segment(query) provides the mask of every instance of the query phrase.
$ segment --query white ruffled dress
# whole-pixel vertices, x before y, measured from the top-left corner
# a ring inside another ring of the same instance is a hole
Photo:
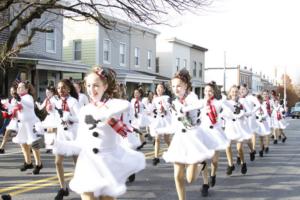
[[[132,129],[132,132],[128,132],[127,135],[128,136],[124,138],[120,136],[119,138],[121,142],[124,146],[131,148],[129,149],[134,149],[134,150],[141,145],[141,139],[140,141],[138,133],[136,133],[131,125],[130,120],[130,114],[127,110],[126,112],[122,113],[122,117],[121,118],[122,120],[131,131]]]
[[[288,125],[288,124],[285,119],[283,114],[282,113],[284,112],[284,108],[280,105],[275,103],[273,106],[273,108],[271,118],[273,128],[280,129],[285,129]],[[279,114],[280,115],[280,119],[278,119],[277,115]]]
[[[167,134],[173,134],[174,132],[172,121],[172,117],[170,111],[170,106],[169,99],[170,97],[166,95],[162,95],[164,96],[158,96],[154,97],[153,102],[154,106],[153,113],[153,118],[152,122],[149,127],[151,136],[155,137],[160,135]]]
[[[227,100],[226,102],[226,106],[224,106],[224,110],[222,112],[222,117],[224,118],[225,122],[225,131],[224,129],[225,134],[228,139],[240,142],[242,142],[251,138],[253,134],[249,127],[248,122],[248,121],[245,116],[245,110],[243,109],[237,114],[233,113],[235,112],[235,107],[233,106],[237,105],[237,102],[232,100]]]
[[[56,112],[55,107],[57,100],[55,96],[54,96],[50,98],[49,101],[52,108],[52,109],[48,111],[48,113],[46,117],[42,122],[42,127],[46,129],[49,128],[57,128],[57,124],[60,122],[60,118],[57,111]],[[43,109],[46,106],[50,106],[45,102],[48,100],[44,100],[43,104],[40,106],[38,106],[39,109]]]
[[[63,111],[63,117],[68,119],[67,120],[67,130],[65,130],[65,126],[62,123],[62,119],[61,116],[59,120],[57,123],[57,128],[56,141],[73,141],[76,139],[77,135],[78,123],[79,109],[79,105],[78,100],[70,96],[67,99],[67,103],[69,108],[69,112],[65,111]],[[59,145],[61,146],[54,146],[53,149],[53,154],[56,155],[70,156],[77,155],[79,151],[73,151],[63,145]],[[58,109],[62,109],[62,101],[60,98],[56,103],[55,107]],[[57,110],[54,111],[57,112]]]
[[[245,112],[246,110],[245,117],[247,118],[249,127],[252,132],[252,133],[256,133],[257,129],[259,125],[257,122],[256,117],[256,115],[255,115],[260,106],[258,99],[254,96],[250,94],[243,98],[239,98],[240,103],[245,107]]]
[[[132,126],[136,128],[136,129],[140,129],[145,127],[149,125],[150,123],[150,122],[147,116],[145,111],[145,107],[142,101],[138,100],[136,105],[136,100],[134,97],[131,101],[130,113],[131,117],[131,122]]]
[[[152,102],[149,102],[148,98],[146,97],[142,99],[142,102],[145,108],[145,114],[148,119],[147,122],[149,123],[145,126],[150,126],[150,125],[152,122],[154,118],[154,114],[153,111],[155,107],[154,106],[153,99]]]
[[[256,130],[257,135],[261,136],[265,136],[271,134],[271,131],[268,120],[271,120],[268,118],[270,118],[267,112],[266,108],[262,103],[259,108],[256,112],[256,121],[258,125],[257,129]]]
[[[95,197],[103,196],[118,197],[126,192],[126,181],[129,176],[140,171],[145,168],[145,159],[144,154],[135,151],[121,144],[119,136],[111,126],[106,123],[106,120],[112,117],[119,118],[121,113],[129,110],[129,104],[127,101],[116,99],[111,99],[106,102],[104,106],[100,108],[96,107],[92,104],[87,105],[80,110],[79,121],[78,136],[75,142],[58,141],[55,145],[63,145],[71,148],[80,149],[80,151],[76,165],[74,175],[69,185],[72,190],[79,194],[87,192],[92,192]],[[94,126],[86,123],[86,116],[91,115],[96,120],[102,120]]]
[[[17,132],[18,130],[18,121],[17,117],[14,117],[13,119],[12,117],[9,123],[6,128],[6,130],[11,130]],[[8,112],[9,113],[11,114],[13,109],[17,104],[17,100],[14,98],[13,98],[9,101],[11,102],[8,102],[5,104],[7,108]]]
[[[204,142],[209,149],[218,150],[224,150],[230,145],[230,141],[226,136],[222,128],[222,122],[220,117],[220,112],[224,106],[223,105],[223,101],[221,100],[217,100],[215,99],[211,101],[214,106],[218,115],[217,119],[217,123],[213,124],[212,123],[208,115],[210,111],[210,109],[207,103],[207,99],[203,99],[199,101],[201,106],[202,104],[202,107],[200,117],[201,123],[200,127],[204,132],[206,135],[203,139]]]
[[[199,126],[198,114],[198,110],[191,110],[188,112],[181,112],[184,106],[189,106],[188,105],[190,100],[193,101],[194,97],[193,92],[186,97],[185,105],[184,105],[177,99],[172,102],[172,122],[173,130],[175,133],[168,149],[163,155],[164,160],[171,163],[192,164],[200,163],[213,157],[215,151],[210,149],[204,144],[203,137],[205,135],[203,131]]]
[[[14,143],[31,145],[34,141],[38,140],[39,138],[35,132],[34,134],[34,127],[36,123],[40,122],[34,111],[34,101],[32,96],[28,94],[24,94],[26,95],[21,96],[21,99],[20,104],[22,105],[22,109],[21,110],[17,112],[17,118],[19,121],[17,134],[12,140]]]

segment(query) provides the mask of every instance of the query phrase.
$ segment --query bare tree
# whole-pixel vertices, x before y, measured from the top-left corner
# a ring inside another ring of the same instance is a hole
[[[18,54],[21,49],[31,45],[32,39],[37,32],[50,32],[54,31],[45,26],[40,25],[36,26],[30,26],[27,37],[25,40],[18,43],[17,38],[21,31],[28,28],[29,25],[35,20],[39,19],[48,12],[66,18],[74,20],[92,20],[98,23],[103,27],[107,29],[112,29],[115,23],[112,16],[125,19],[134,23],[151,24],[157,24],[166,23],[162,20],[163,16],[167,16],[170,10],[181,14],[186,11],[196,11],[205,7],[211,4],[212,0],[1,0],[0,5],[0,19],[2,15],[3,20],[0,21],[0,35],[6,33],[6,39],[0,43],[0,66],[4,71],[8,66],[9,58]],[[6,14],[10,17],[5,18]]]

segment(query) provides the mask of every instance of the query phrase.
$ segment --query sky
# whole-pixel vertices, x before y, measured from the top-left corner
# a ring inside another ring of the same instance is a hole
[[[226,67],[241,65],[253,68],[253,72],[261,72],[272,79],[275,79],[275,66],[277,69],[277,78],[284,73],[285,68],[288,75],[290,75],[294,83],[300,83],[300,0],[215,0],[210,6],[200,10],[196,14],[186,13],[182,15],[174,14],[169,15],[168,23],[173,26],[164,26],[162,25],[153,27],[161,33],[161,37],[175,37],[200,46],[207,48],[206,59],[206,67],[224,67],[224,57],[226,57]]]

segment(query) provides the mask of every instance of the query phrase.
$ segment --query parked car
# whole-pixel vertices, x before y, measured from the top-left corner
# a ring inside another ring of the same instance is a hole
[[[294,118],[298,118],[299,120],[300,116],[300,102],[297,102],[294,107],[291,108],[291,116],[294,120]]]

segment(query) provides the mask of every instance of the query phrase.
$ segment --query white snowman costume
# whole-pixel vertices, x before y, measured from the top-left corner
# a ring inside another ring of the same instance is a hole
[[[127,133],[127,137],[124,138],[120,136],[119,138],[120,138],[121,143],[125,146],[135,150],[137,147],[141,145],[141,141],[140,141],[138,133],[135,132],[133,127],[131,125],[130,120],[130,116],[131,118],[130,112],[126,111],[127,112],[122,113],[120,118],[123,123],[132,131]],[[129,102],[128,103],[129,105]]]
[[[173,134],[174,132],[172,121],[172,117],[170,111],[170,106],[169,99],[170,97],[166,95],[162,95],[164,96],[158,96],[154,97],[153,102],[154,106],[153,113],[153,120],[149,127],[151,136],[155,137],[156,136],[166,134]]]
[[[34,101],[32,96],[28,94],[24,94],[26,95],[21,95],[21,101],[17,103],[22,105],[22,109],[18,111],[17,112],[17,118],[19,121],[17,134],[12,140],[14,143],[31,145],[34,141],[38,140],[39,138],[35,132],[34,134],[34,127],[36,123],[40,122],[34,111]]]
[[[256,119],[258,126],[256,132],[259,136],[265,136],[271,134],[271,130],[268,122],[270,117],[269,116],[266,108],[262,103],[261,105],[260,103],[259,108],[256,112]]]
[[[257,112],[260,106],[260,104],[258,100],[255,96],[248,94],[250,95],[248,95],[244,97],[239,98],[240,103],[245,107],[245,112],[246,110],[245,116],[247,119],[249,127],[252,133],[256,133],[257,129],[259,125],[257,122],[255,113]]]
[[[60,116],[60,120],[57,124],[57,128],[56,141],[73,141],[76,139],[77,135],[78,122],[79,110],[79,104],[77,100],[71,96],[68,96],[66,101],[68,109],[63,110],[63,101],[61,98],[57,101],[55,107],[57,113],[57,109],[60,109],[62,112],[62,116]],[[54,146],[53,149],[53,154],[58,155],[70,156],[79,154],[78,153],[78,151],[71,151],[73,150],[62,145],[58,146]]]
[[[225,132],[227,138],[231,140],[235,140],[239,142],[250,139],[252,136],[252,132],[249,128],[248,124],[248,120],[245,117],[245,110],[241,104],[240,103],[233,100],[227,100],[226,105],[222,113],[222,117],[224,118],[225,122],[225,128],[224,132]],[[235,105],[241,108],[240,113],[236,113],[236,109]]]
[[[189,164],[193,164],[200,163],[206,160],[211,158],[214,154],[214,150],[209,150],[204,143],[203,138],[204,132],[199,126],[198,109],[189,110],[188,112],[184,112],[184,107],[193,104],[197,101],[197,96],[193,93],[188,94],[183,102],[180,102],[178,98],[172,102],[172,128],[175,133],[172,140],[167,152],[162,155],[166,162],[174,163]]]
[[[143,128],[149,125],[149,120],[146,115],[145,111],[145,107],[141,100],[139,99],[133,98],[131,101],[131,107],[129,113],[130,111],[131,119],[131,123],[134,128],[138,129]]]
[[[146,97],[142,99],[142,102],[145,108],[145,114],[148,119],[147,122],[148,122],[147,126],[149,126],[153,120],[154,115],[153,111],[155,108],[153,101],[153,99],[151,103],[147,97]]]
[[[274,102],[272,99],[267,100],[269,101],[265,100],[262,105],[264,106],[267,111],[269,117],[267,119],[266,117],[269,127],[272,128],[273,128],[272,119],[272,113]],[[269,106],[269,111],[268,109]]]
[[[277,102],[274,102],[271,118],[272,118],[271,122],[272,121],[273,128],[280,129],[285,129],[288,125],[288,124],[285,119],[282,113],[284,112],[284,108]]]
[[[55,109],[56,103],[58,100],[56,96],[51,96],[53,97],[47,98],[45,99],[43,103],[43,104],[39,105],[41,104],[36,103],[37,106],[40,110],[46,107],[47,114],[46,118],[42,121],[41,125],[43,129],[47,129],[49,128],[53,129],[58,127],[58,125],[61,121],[61,120],[58,113]],[[45,148],[48,149],[53,149],[53,146],[51,145],[50,144],[56,136],[55,133],[48,133],[46,130],[44,133],[44,138],[46,146]]]
[[[108,124],[107,120],[114,118],[119,119],[121,114],[122,113],[128,111],[130,105],[127,101],[118,99],[109,99],[101,108],[97,107],[93,104],[88,104],[80,110],[78,134],[77,140],[72,142],[62,141],[56,141],[55,145],[63,145],[69,148],[81,148],[78,158],[73,178],[69,185],[72,190],[79,194],[87,192],[92,192],[95,197],[103,196],[118,197],[126,192],[126,187],[125,182],[129,176],[140,171],[145,168],[145,158],[143,154],[135,151],[123,146],[120,142],[119,136],[113,128]],[[98,122],[91,124],[86,118],[92,118]]]
[[[17,116],[13,117],[12,117],[9,123],[6,128],[6,130],[11,130],[17,132],[18,130],[18,121]],[[12,100],[7,100],[4,104],[7,109],[8,114],[12,114],[13,109],[17,104],[17,100],[14,98],[10,99]]]
[[[220,113],[224,106],[225,106],[222,100],[213,99],[211,102],[212,106],[214,106],[217,115],[216,118],[216,122],[212,122],[209,116],[210,111],[211,112],[208,99],[201,99],[199,102],[200,106],[202,107],[200,117],[201,123],[200,127],[204,132],[207,136],[203,138],[207,138],[204,142],[209,149],[220,150],[224,150],[230,145],[230,141],[226,136],[222,128],[222,122],[220,117]]]

